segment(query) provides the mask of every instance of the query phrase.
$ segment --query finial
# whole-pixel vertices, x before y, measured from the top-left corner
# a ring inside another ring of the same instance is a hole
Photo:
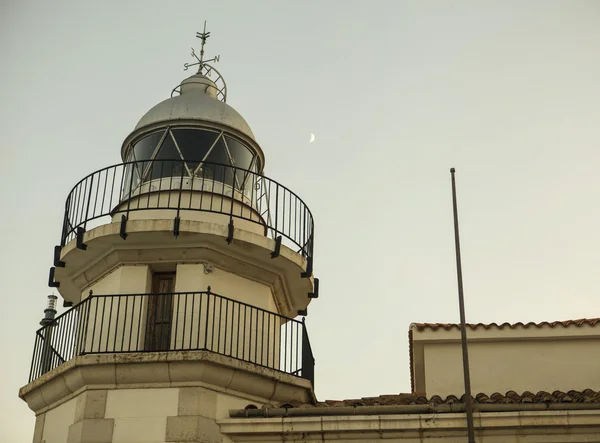
[[[198,73],[201,73],[202,69],[207,63],[212,62],[218,62],[220,58],[218,55],[213,58],[208,60],[204,60],[204,48],[206,41],[210,36],[210,32],[206,32],[206,20],[204,23],[204,27],[202,32],[196,32],[196,37],[201,39],[201,44],[200,57],[198,57],[193,47],[191,50],[191,55],[198,61],[192,64],[184,63],[184,71],[191,67],[198,65]]]
[[[56,313],[57,313],[56,306],[57,301],[58,297],[53,294],[47,296],[47,306],[44,310],[44,318],[40,322],[40,326],[46,326],[54,321]]]

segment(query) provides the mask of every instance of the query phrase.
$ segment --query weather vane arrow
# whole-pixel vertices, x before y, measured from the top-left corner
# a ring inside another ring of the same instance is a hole
[[[204,23],[204,27],[202,32],[196,32],[196,37],[201,39],[201,46],[200,55],[199,58],[193,47],[191,50],[191,55],[198,61],[190,64],[185,62],[184,66],[184,71],[191,67],[198,65],[198,73],[200,73],[203,67],[209,62],[218,62],[220,58],[218,55],[213,58],[208,60],[204,60],[204,48],[207,40],[210,36],[210,32],[206,32],[206,20]]]

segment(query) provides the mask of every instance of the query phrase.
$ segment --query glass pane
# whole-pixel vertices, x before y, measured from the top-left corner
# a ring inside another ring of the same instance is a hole
[[[233,159],[235,166],[244,169],[248,169],[251,163],[253,155],[251,151],[245,145],[233,138],[226,136],[226,140],[229,151]]]
[[[173,129],[172,131],[183,156],[186,161],[189,168],[192,172],[195,170],[200,162],[205,156],[219,134],[214,132],[196,129]]]
[[[130,183],[131,177],[132,165],[126,165],[125,168],[123,179],[122,187],[121,200],[122,200],[129,197],[130,193]]]
[[[258,174],[259,174],[259,166],[260,162],[258,156],[256,156],[254,161],[251,166],[250,170],[255,173]]]
[[[140,180],[140,172],[139,165],[135,163],[131,163],[124,166],[125,169],[123,178],[122,187],[122,198],[128,198],[133,191],[135,191],[139,184]],[[131,176],[133,172],[133,177]]]
[[[244,174],[245,181],[239,183],[239,185],[242,189],[245,196],[250,199],[254,198],[254,201],[260,193],[257,189],[258,175],[256,172],[257,159],[255,158],[251,165],[249,169],[251,172]]]
[[[129,189],[130,183],[131,174],[131,170],[133,170],[133,181],[131,181],[131,189],[134,191],[139,184],[141,176],[145,166],[149,163],[145,162],[139,162],[135,163],[137,160],[135,154],[135,150],[131,149],[125,162],[132,162],[132,164],[126,166],[127,170],[127,175],[124,181],[124,189]]]
[[[183,162],[176,148],[172,138],[168,133],[155,157],[155,160],[152,164],[152,170],[150,175],[151,179],[154,179],[162,177],[181,177],[183,170]]]
[[[203,172],[205,179],[214,180],[233,186],[234,181],[233,178],[233,171],[230,165],[230,162],[222,137],[212,149],[206,160],[206,162],[203,166]]]
[[[139,176],[141,176],[143,172],[149,166],[149,162],[147,162],[152,156],[164,132],[165,131],[161,131],[149,135],[138,141],[135,145],[133,151],[133,155],[135,160],[139,162],[137,166]],[[145,181],[149,179],[148,176]]]
[[[142,160],[149,160],[151,157],[163,134],[163,131],[162,131],[151,134],[137,142],[134,147],[135,159],[139,161]]]
[[[249,169],[253,156],[252,152],[243,144],[235,139],[228,136],[226,138],[227,146],[232,157],[234,166],[244,169]],[[241,189],[243,185],[246,174],[246,172],[242,170],[235,170],[236,177],[237,179],[236,188]]]
[[[130,162],[135,161],[134,149],[130,149],[127,156],[125,160],[125,162]]]

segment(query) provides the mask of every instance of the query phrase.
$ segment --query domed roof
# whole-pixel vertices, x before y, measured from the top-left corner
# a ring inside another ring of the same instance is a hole
[[[176,120],[194,120],[218,123],[235,129],[255,140],[254,135],[250,127],[243,117],[235,109],[216,98],[214,82],[199,73],[184,80],[180,86],[180,95],[172,97],[161,102],[149,110],[138,122],[133,132],[146,126],[162,122],[168,122]]]

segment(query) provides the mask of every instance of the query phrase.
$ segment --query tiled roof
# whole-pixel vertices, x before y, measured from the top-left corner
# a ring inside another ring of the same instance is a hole
[[[572,390],[567,392],[557,391],[550,393],[543,391],[536,394],[527,391],[519,394],[511,390],[504,394],[496,393],[488,395],[481,393],[474,397],[473,402],[483,404],[527,404],[536,403],[540,404],[559,403],[600,403],[600,391],[595,391],[590,388],[583,391]],[[394,394],[392,395],[383,395],[376,397],[364,397],[359,399],[335,400],[327,400],[323,402],[319,402],[314,406],[319,407],[372,406],[444,404],[464,403],[464,395],[460,398],[453,395],[443,398],[435,394],[430,398],[417,394]],[[301,407],[312,407],[306,404]],[[288,406],[300,406],[289,404]]]
[[[600,318],[585,318],[581,319],[561,321],[533,323],[535,322],[521,323],[523,322],[511,323],[506,322],[501,324],[495,323],[485,324],[481,323],[473,324],[466,324],[470,329],[475,330],[479,328],[488,329],[494,328],[499,329],[509,328],[511,329],[522,328],[526,329],[532,327],[541,328],[547,326],[552,328],[560,326],[565,327],[573,326],[580,327],[586,325],[593,326],[600,322]],[[449,330],[455,328],[460,330],[460,324],[438,323],[412,323],[411,327],[413,326],[420,331],[427,329],[435,330],[440,329]]]

